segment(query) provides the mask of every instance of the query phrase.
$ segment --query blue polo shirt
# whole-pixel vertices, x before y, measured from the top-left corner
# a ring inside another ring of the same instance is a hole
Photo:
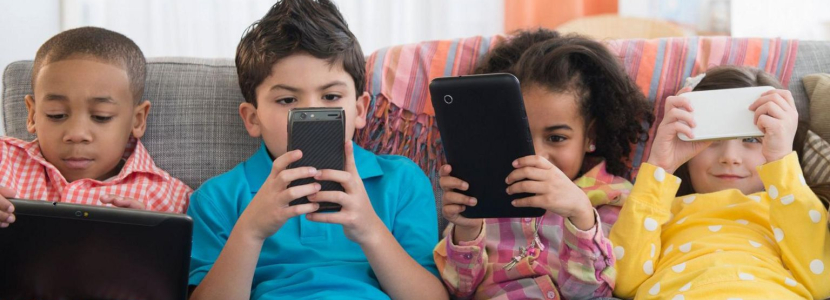
[[[301,216],[288,220],[277,233],[264,241],[253,278],[251,299],[298,299],[305,298],[324,299],[390,299],[383,291],[361,248],[345,236],[341,225],[312,222]],[[437,219],[434,195],[429,180],[416,164],[402,156],[376,155],[355,145],[354,152],[357,169],[376,213],[401,245],[418,263],[437,276],[437,271],[431,251],[437,242]],[[263,144],[254,155],[231,170],[207,181],[192,195],[187,214],[194,218],[193,241],[189,285],[198,285],[216,261],[236,222],[258,191],[270,173],[273,161]]]

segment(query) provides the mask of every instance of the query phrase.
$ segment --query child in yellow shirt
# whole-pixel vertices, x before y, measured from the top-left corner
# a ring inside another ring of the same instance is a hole
[[[824,299],[830,295],[830,233],[827,228],[827,212],[811,189],[806,185],[798,159],[792,147],[798,121],[796,107],[789,91],[780,89],[780,85],[772,76],[759,70],[729,66],[710,69],[694,91],[771,85],[779,89],[767,92],[748,108],[755,112],[755,123],[765,137],[703,142],[685,142],[676,137],[679,132],[692,137],[692,128],[696,126],[690,104],[682,95],[667,98],[664,118],[657,130],[650,157],[640,170],[636,183],[610,234],[617,260],[618,275],[614,294],[620,297],[642,299]],[[692,193],[677,193],[682,184]]]

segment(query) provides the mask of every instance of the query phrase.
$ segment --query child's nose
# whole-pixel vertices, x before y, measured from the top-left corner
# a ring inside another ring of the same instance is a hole
[[[724,142],[722,147],[721,152],[720,162],[726,164],[739,164],[742,162],[741,158],[743,153],[741,153],[742,149],[740,140],[730,140]]]
[[[67,143],[88,143],[92,141],[92,136],[90,130],[90,124],[79,119],[81,118],[72,118],[65,123],[64,124],[65,128],[63,140]]]

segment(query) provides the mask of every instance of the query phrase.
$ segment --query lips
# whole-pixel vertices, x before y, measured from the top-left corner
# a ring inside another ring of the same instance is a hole
[[[746,177],[744,176],[735,175],[731,174],[719,174],[721,175],[716,175],[714,176],[722,180],[738,180],[743,179]]]
[[[72,169],[85,169],[89,167],[92,163],[93,161],[92,159],[84,158],[79,158],[73,157],[71,158],[67,158],[63,159],[64,162],[66,166]]]

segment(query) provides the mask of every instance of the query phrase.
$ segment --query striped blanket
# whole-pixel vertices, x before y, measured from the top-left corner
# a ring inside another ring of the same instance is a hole
[[[407,156],[417,163],[435,183],[438,168],[445,161],[428,89],[429,82],[436,77],[470,74],[479,60],[496,44],[506,38],[502,36],[494,36],[423,42],[416,44],[395,46],[379,50],[371,55],[367,61],[367,90],[372,96],[368,117],[367,127],[357,132],[355,137],[356,143],[378,154],[395,154]],[[775,75],[786,87],[793,69],[798,40],[716,37],[689,37],[648,40],[612,40],[604,42],[613,53],[617,54],[628,73],[655,107],[656,125],[662,118],[664,100],[682,87],[685,79],[718,65],[741,65],[757,67]],[[650,142],[656,126],[651,126],[648,142],[637,144],[628,161],[631,169],[626,179],[634,178],[641,162],[648,157]]]

